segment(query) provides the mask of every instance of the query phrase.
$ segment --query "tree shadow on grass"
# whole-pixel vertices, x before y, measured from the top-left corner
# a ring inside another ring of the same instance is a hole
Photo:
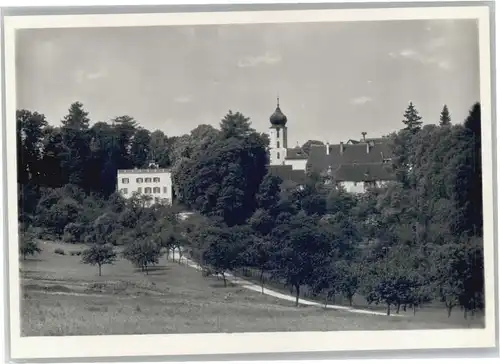
[[[148,267],[147,272],[147,273],[140,268],[135,268],[135,273],[140,273],[146,275],[160,275],[165,274],[172,269],[168,266],[151,266],[153,267]]]
[[[212,288],[231,288],[238,287],[239,285],[229,281],[228,280],[225,287],[224,282],[222,278],[221,277],[220,281],[215,278],[213,279],[215,280],[210,281],[208,285]]]
[[[25,259],[21,258],[19,260],[20,263],[27,264],[32,263],[43,262],[47,261],[45,259],[37,258],[29,258]]]

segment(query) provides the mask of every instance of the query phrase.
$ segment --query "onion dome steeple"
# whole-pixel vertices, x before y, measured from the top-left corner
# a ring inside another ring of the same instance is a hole
[[[274,126],[280,126],[284,127],[285,126],[287,122],[287,118],[282,112],[279,105],[279,96],[277,99],[277,106],[275,111],[270,117],[270,123]]]

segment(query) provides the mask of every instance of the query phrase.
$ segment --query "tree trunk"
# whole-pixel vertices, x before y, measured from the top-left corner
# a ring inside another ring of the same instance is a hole
[[[353,295],[349,295],[348,298],[349,302],[349,306],[352,307],[353,305]]]
[[[396,314],[399,314],[401,305],[401,303],[397,303]]]
[[[146,275],[148,275],[148,267],[146,263],[145,268]]]
[[[416,313],[416,309],[417,307],[414,303],[412,307],[413,309],[413,314],[415,317]]]
[[[221,273],[223,278],[224,283],[224,287],[227,287],[227,282],[226,277],[224,272]]]
[[[261,293],[264,294],[264,269],[261,269],[260,279],[261,287]]]
[[[327,294],[326,292],[325,297],[324,307],[327,308],[328,302],[328,292]]]
[[[387,311],[387,316],[390,316],[390,304],[391,303],[387,302],[387,309],[386,313]]]
[[[296,285],[295,287],[296,291],[296,297],[295,306],[298,307],[299,305],[299,301],[300,289],[300,285]]]
[[[406,312],[407,310],[407,304],[404,304],[403,307],[403,311]]]
[[[467,316],[468,311],[467,310],[464,306],[464,318],[466,321],[468,317]]]
[[[102,266],[100,263],[98,266],[99,272],[99,276],[101,276],[101,270]]]
[[[451,314],[453,306],[450,304],[446,303],[446,305],[448,317],[449,319],[451,316]]]

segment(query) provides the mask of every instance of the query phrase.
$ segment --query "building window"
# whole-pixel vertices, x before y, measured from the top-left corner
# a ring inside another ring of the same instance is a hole
[[[150,187],[146,187],[145,189],[145,193],[147,194],[151,194],[151,188]]]
[[[156,193],[154,194],[159,193],[161,192],[159,191],[161,191],[159,187],[154,187],[153,189],[153,193]]]
[[[153,182],[160,182],[160,178],[158,177],[154,177],[153,180]]]
[[[128,184],[129,182],[129,178],[122,178],[122,183],[124,184]]]
[[[277,131],[277,138],[281,137],[280,136],[280,129],[276,129]]]
[[[137,178],[136,181],[138,183],[143,183],[143,178]]]
[[[126,188],[124,188],[121,190],[123,194],[128,194],[128,189]]]
[[[138,193],[142,193],[142,187],[138,187],[137,191]]]
[[[281,153],[277,152],[277,159],[280,159],[280,154]]]
[[[278,139],[277,144],[277,148],[280,148],[280,143]]]
[[[163,193],[166,194],[168,193],[168,187],[163,187]]]
[[[145,181],[147,183],[151,183],[151,178],[146,178]]]

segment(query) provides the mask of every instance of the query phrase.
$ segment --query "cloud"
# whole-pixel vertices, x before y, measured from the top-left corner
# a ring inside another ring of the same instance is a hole
[[[388,54],[391,58],[398,59],[406,59],[411,60],[427,65],[432,65],[436,66],[441,69],[445,70],[449,70],[453,67],[451,61],[445,58],[436,56],[427,55],[414,49],[408,48],[409,49],[404,49],[397,52],[391,52]],[[438,46],[442,43],[436,41],[434,46]]]
[[[179,103],[187,103],[191,102],[191,98],[188,96],[179,96],[174,99],[174,102]]]
[[[91,81],[103,78],[107,76],[108,74],[106,70],[102,70],[94,72],[90,72],[83,70],[79,69],[81,70],[77,70],[75,74],[75,78],[77,83],[82,83],[86,81]]]
[[[269,52],[266,52],[265,54],[257,56],[248,56],[241,58],[238,62],[238,67],[242,68],[249,67],[255,67],[261,65],[272,65],[280,63],[282,60],[281,55]]]
[[[358,97],[351,99],[351,104],[358,105],[363,105],[373,101],[374,100],[370,97],[366,96],[362,96]]]
[[[406,58],[414,58],[419,56],[417,52],[415,50],[411,49],[403,49],[405,50],[401,50],[399,53],[400,56]]]

